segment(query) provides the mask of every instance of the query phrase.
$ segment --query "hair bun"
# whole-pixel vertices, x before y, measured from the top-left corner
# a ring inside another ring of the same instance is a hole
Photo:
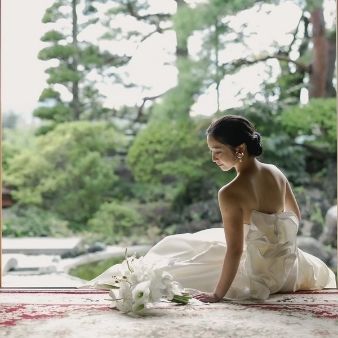
[[[248,150],[252,155],[257,156],[261,155],[263,150],[262,148],[261,139],[261,135],[256,131],[255,131],[252,136],[250,140],[247,144]]]
[[[253,134],[253,138],[254,140],[257,139],[260,144],[261,138],[261,136],[259,132],[255,131]]]
[[[229,146],[235,148],[244,143],[246,144],[247,150],[249,156],[259,156],[262,152],[261,137],[259,133],[255,131],[254,125],[248,120],[244,117],[239,115],[226,115],[212,122],[209,126],[206,132],[207,136],[212,136],[215,140],[221,143]]]

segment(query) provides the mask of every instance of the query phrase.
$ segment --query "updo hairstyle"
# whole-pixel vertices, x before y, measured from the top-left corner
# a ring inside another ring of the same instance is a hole
[[[223,144],[228,145],[234,148],[238,146],[243,143],[245,143],[247,147],[247,151],[250,156],[257,156],[261,155],[262,151],[261,138],[260,134],[256,131],[254,125],[250,121],[245,118],[241,116],[235,115],[226,115],[222,117],[211,123],[206,132],[206,134],[211,136],[219,142]]]

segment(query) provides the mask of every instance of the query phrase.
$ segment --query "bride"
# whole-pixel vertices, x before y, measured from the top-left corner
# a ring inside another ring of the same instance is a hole
[[[256,157],[262,153],[260,135],[255,129],[252,123],[242,116],[227,115],[213,122],[207,129],[207,143],[211,153],[212,161],[223,171],[228,171],[234,168],[237,174],[235,178],[219,190],[218,199],[224,228],[212,228],[193,233],[179,234],[167,236],[150,249],[145,256],[146,260],[159,263],[160,268],[172,274],[175,280],[181,283],[184,288],[192,290],[195,298],[203,302],[217,302],[223,299],[267,299],[272,293],[329,288],[336,288],[336,281],[334,273],[320,259],[297,248],[297,233],[301,215],[298,205],[287,178],[276,166],[260,162]],[[118,268],[118,264],[113,266],[89,282],[97,288],[103,288],[104,284],[108,284],[114,271]]]

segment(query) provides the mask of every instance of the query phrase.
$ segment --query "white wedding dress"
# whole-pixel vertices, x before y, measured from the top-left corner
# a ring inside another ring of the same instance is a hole
[[[268,298],[270,294],[281,292],[292,292],[298,290],[311,290],[327,288],[336,288],[336,281],[334,273],[320,259],[297,248],[298,219],[293,212],[284,212],[268,214],[253,210],[251,224],[244,224],[244,249],[236,276],[224,298],[238,300],[254,298],[263,300]],[[179,234],[167,236],[150,249],[144,257],[151,262],[157,262],[159,268],[168,271],[184,288],[197,290],[205,292],[212,292],[218,281],[222,267],[226,250],[224,228],[212,228],[192,233]],[[119,268],[119,264],[111,267],[87,284],[96,288],[105,288],[103,284],[110,284],[112,275]]]

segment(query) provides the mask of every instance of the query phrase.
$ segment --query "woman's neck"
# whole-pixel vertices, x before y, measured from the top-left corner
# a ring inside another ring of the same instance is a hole
[[[256,158],[252,156],[247,156],[242,162],[238,162],[235,166],[236,171],[238,176],[244,175],[257,169],[259,164],[259,162]]]

